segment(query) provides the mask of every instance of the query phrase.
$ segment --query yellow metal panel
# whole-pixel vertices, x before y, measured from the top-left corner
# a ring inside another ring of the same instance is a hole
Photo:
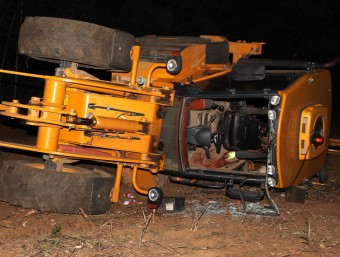
[[[101,161],[109,163],[122,163],[132,165],[132,164],[136,165],[141,166],[146,169],[149,168],[153,170],[158,169],[159,165],[158,161],[162,161],[158,159],[165,158],[164,156],[158,155],[159,158],[154,160],[149,156],[149,158],[142,158],[145,156],[139,156],[135,155],[134,158],[124,157],[125,156],[117,157],[109,154],[104,156],[101,154],[99,155],[92,153],[93,154],[64,151],[60,149],[54,150],[43,149],[39,149],[34,146],[22,144],[0,141],[0,146],[10,148],[23,150],[27,151],[31,151],[57,156],[69,157],[73,159],[81,159],[88,160]]]
[[[311,142],[311,137],[314,132],[314,128],[316,123],[319,118],[322,119],[323,126],[321,135],[324,139],[324,131],[326,127],[327,129],[327,124],[329,124],[328,118],[328,111],[326,107],[319,105],[312,105],[305,108],[302,112],[300,120],[299,146],[299,158],[300,160],[317,158],[316,157],[326,150],[325,143],[316,147]]]
[[[65,128],[61,130],[60,140],[64,142],[74,143],[119,150],[145,153],[157,151],[157,146],[160,134],[162,120],[157,114],[160,106],[151,102],[145,102],[136,100],[93,93],[77,90],[68,89],[66,93],[68,105],[66,107],[67,110],[75,109],[79,117],[88,117],[92,116],[100,118],[101,121],[106,120],[104,125],[97,124],[102,132],[115,133],[108,130],[111,125],[111,130],[116,129],[119,134],[115,134],[117,138],[101,136],[100,132],[94,133],[98,135],[92,137],[86,136],[83,131],[69,130]],[[138,130],[142,127],[140,122],[147,124],[147,133],[141,133],[139,132],[131,133],[137,125]],[[92,127],[82,126],[78,126],[78,130],[92,130]],[[92,104],[97,107],[91,109],[88,104]],[[139,115],[128,115],[129,112],[137,113]],[[96,125],[92,126],[95,130]]]
[[[299,138],[301,111],[310,104],[319,104],[327,108],[327,114],[328,120],[325,129],[324,137],[326,142],[328,141],[330,125],[329,124],[331,112],[331,97],[332,95],[330,73],[327,71],[321,71],[310,74],[305,74],[286,89],[279,92],[281,96],[281,106],[282,106],[277,134],[277,149],[276,153],[279,181],[277,187],[282,188],[300,184],[306,179],[309,178],[325,165],[327,151],[325,151],[316,158],[304,161],[299,159]],[[327,148],[327,142],[325,147]]]
[[[98,92],[112,94],[118,91],[125,95],[125,93],[129,93],[133,94],[149,96],[154,97],[158,97],[162,98],[166,96],[157,90],[150,90],[146,88],[136,87],[132,87],[126,83],[115,81],[113,83],[108,81],[96,80],[83,79],[62,77],[50,76],[34,74],[7,70],[0,69],[0,73],[16,75],[37,78],[67,83],[70,87],[79,89],[83,89],[88,90],[94,92]]]
[[[43,98],[42,103],[46,110],[41,112],[40,117],[42,119],[57,121],[61,121],[61,116],[59,113],[53,112],[53,110],[62,110],[64,106],[64,100],[66,87],[66,83],[61,81],[50,80],[46,80],[45,83]],[[57,150],[58,145],[60,128],[56,127],[52,127],[45,125],[39,127],[37,136],[36,147],[40,149]],[[52,112],[49,112],[50,109]]]
[[[257,42],[244,42],[238,41],[240,42],[229,42],[229,52],[233,54],[233,63],[236,63],[240,58],[244,58],[250,55],[260,55],[262,52],[262,45],[265,43]]]
[[[82,90],[71,88],[67,88],[64,101],[67,110],[76,110],[78,117],[87,117],[87,108],[85,108],[89,103],[89,98],[90,94],[86,93]],[[91,138],[85,136],[83,131],[70,130],[67,128],[63,128],[60,132],[60,141],[72,143],[85,144],[90,144]],[[86,128],[86,126],[77,126],[77,129],[81,130]]]

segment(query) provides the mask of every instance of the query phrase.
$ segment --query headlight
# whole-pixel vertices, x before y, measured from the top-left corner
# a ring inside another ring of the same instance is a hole
[[[275,111],[271,110],[269,110],[268,113],[268,118],[271,120],[275,120],[277,116]]]
[[[148,193],[148,196],[149,200],[153,201],[157,201],[159,199],[160,195],[159,190],[158,192],[157,188],[151,188]]]
[[[178,74],[181,70],[182,66],[182,63],[181,56],[173,56],[167,61],[166,65],[166,69],[169,74],[174,75]]]
[[[280,101],[280,96],[276,95],[274,97],[273,95],[270,101],[271,104],[274,105],[278,105]]]
[[[272,165],[268,165],[267,170],[268,175],[274,175],[276,171],[274,166]]]
[[[161,205],[163,198],[163,193],[161,189],[157,187],[152,187],[148,192],[148,205],[150,209],[156,209]]]
[[[275,187],[277,183],[275,179],[271,177],[268,177],[267,179],[267,183],[269,187]]]

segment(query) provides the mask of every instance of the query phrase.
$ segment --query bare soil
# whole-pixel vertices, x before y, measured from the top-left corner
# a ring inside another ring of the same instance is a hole
[[[185,196],[187,210],[175,213],[169,213],[158,211],[154,212],[147,208],[146,197],[138,194],[129,186],[122,186],[120,203],[114,204],[106,215],[88,216],[82,213],[72,215],[43,212],[19,207],[0,202],[0,256],[340,256],[340,155],[329,155],[330,181],[326,184],[320,184],[315,177],[304,185],[307,191],[305,204],[285,202],[284,192],[277,190],[271,191],[271,196],[279,207],[280,215],[273,215],[266,199],[257,204],[247,203],[246,209],[239,201],[226,198],[223,190],[210,190],[173,184],[163,187],[166,196]],[[34,158],[1,149],[0,162],[9,158]],[[123,193],[131,193],[137,202],[127,205],[123,204],[126,199]],[[5,136],[2,132],[0,138]]]

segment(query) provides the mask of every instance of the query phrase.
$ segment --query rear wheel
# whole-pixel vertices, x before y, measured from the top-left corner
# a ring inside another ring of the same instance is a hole
[[[95,24],[80,21],[50,17],[27,17],[21,27],[19,37],[18,47],[20,53],[34,58],[52,62],[68,61],[77,63],[81,66],[105,69],[110,70],[114,69],[125,70],[130,70],[131,63],[130,52],[131,47],[134,45],[135,41],[134,37],[128,33],[115,29],[109,28]]]
[[[42,163],[22,161],[23,160],[9,160],[4,162],[2,169],[0,171],[0,200],[27,208],[31,208],[46,211],[62,213],[78,213],[80,209],[87,214],[101,214],[107,212],[111,206],[110,195],[114,180],[113,176],[103,171],[94,169],[94,171],[69,165],[64,165],[63,173],[53,170],[45,170]]]

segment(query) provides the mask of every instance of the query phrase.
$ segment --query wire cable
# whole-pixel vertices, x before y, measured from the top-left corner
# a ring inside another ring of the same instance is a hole
[[[304,165],[308,154],[310,150],[310,148],[312,144],[310,143],[308,147],[304,158],[296,175],[291,185],[293,185],[296,181],[296,180],[300,174]]]

